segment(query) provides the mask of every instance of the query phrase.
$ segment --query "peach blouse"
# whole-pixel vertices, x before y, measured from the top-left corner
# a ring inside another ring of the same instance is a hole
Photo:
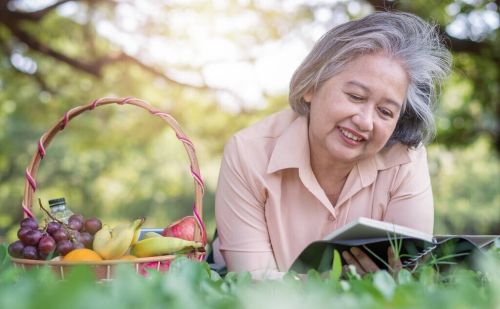
[[[429,234],[433,233],[433,200],[425,147],[412,150],[401,144],[396,144],[383,150],[375,156],[358,162],[350,172],[336,204],[332,205],[317,181],[310,165],[307,118],[288,109],[272,115],[234,135],[225,147],[216,194],[216,220],[221,252],[229,271],[253,271],[285,272],[304,248],[313,241],[321,239],[334,230],[359,217],[366,217],[390,222],[413,228]]]

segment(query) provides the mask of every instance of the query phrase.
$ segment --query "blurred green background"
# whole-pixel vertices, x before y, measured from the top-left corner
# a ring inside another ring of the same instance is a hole
[[[287,106],[287,86],[292,73],[316,40],[328,29],[347,20],[364,16],[374,10],[392,9],[411,12],[437,24],[455,55],[452,77],[444,85],[436,116],[438,130],[437,139],[428,148],[436,211],[435,233],[500,233],[500,202],[499,67],[500,49],[498,1],[465,0],[447,1],[297,1],[257,0],[179,1],[128,0],[32,1],[0,0],[0,190],[0,242],[13,240],[22,215],[21,204],[24,188],[24,172],[36,150],[38,139],[69,109],[101,97],[138,97],[174,116],[195,144],[202,174],[205,181],[204,214],[210,236],[214,229],[214,195],[222,149],[228,138],[238,130],[271,113]],[[182,146],[168,126],[159,119],[136,107],[111,105],[82,114],[56,136],[40,166],[36,196],[46,204],[48,199],[65,196],[71,209],[88,217],[94,215],[111,224],[145,215],[147,227],[161,227],[191,212],[194,192],[187,159]]]

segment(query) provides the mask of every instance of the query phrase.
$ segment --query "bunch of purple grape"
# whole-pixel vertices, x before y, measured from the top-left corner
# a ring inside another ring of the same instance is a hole
[[[102,224],[100,220],[94,217],[85,220],[83,216],[79,214],[73,214],[68,220],[67,224],[54,221],[48,222],[45,227],[40,228],[37,222],[34,218],[25,218],[20,223],[20,228],[17,234],[18,240],[10,244],[8,248],[9,254],[13,257],[19,258],[44,260],[59,255],[63,256],[75,249],[80,248],[87,248],[92,249],[93,235],[102,228]]]

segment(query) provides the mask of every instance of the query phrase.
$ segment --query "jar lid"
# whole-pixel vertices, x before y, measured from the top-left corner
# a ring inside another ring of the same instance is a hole
[[[58,206],[60,205],[64,205],[66,204],[65,199],[66,198],[55,198],[57,199],[52,199],[48,201],[50,207]]]

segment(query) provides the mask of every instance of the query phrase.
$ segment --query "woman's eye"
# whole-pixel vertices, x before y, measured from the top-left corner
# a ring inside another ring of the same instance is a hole
[[[382,114],[383,115],[387,117],[393,118],[391,117],[393,117],[393,113],[389,110],[384,108],[381,108],[379,109]]]
[[[358,102],[363,100],[363,98],[357,95],[351,94],[347,94],[352,100]]]

